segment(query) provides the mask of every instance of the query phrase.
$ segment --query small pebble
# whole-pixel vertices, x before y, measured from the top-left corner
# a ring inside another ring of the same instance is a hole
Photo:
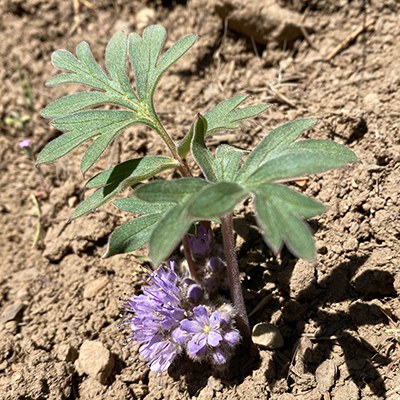
[[[23,310],[24,306],[22,302],[17,300],[13,303],[7,306],[6,306],[1,315],[1,319],[5,322],[16,320],[21,311]]]
[[[95,379],[104,385],[111,373],[114,366],[114,360],[111,353],[101,342],[86,340],[83,343],[79,351],[79,357],[74,364],[80,376],[84,373]]]
[[[277,349],[283,347],[284,341],[282,335],[277,327],[269,323],[260,323],[255,325],[252,332],[252,338],[255,344],[263,348],[272,350],[273,349]]]
[[[103,276],[103,277],[98,278],[89,282],[86,286],[83,293],[83,297],[87,299],[90,299],[103,292],[109,282],[109,278],[107,276]]]

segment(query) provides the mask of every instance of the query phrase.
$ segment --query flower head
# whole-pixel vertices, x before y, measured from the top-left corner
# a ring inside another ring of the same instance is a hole
[[[24,139],[19,142],[18,141],[18,146],[21,150],[30,148],[31,144],[31,139],[27,138],[25,139]]]
[[[211,249],[212,239],[212,233],[210,229],[201,224],[200,223],[197,227],[196,235],[189,237],[189,246],[191,251],[193,255],[198,256],[204,256],[208,255]]]
[[[130,339],[135,341],[140,344],[139,352],[142,356],[150,365],[150,369],[155,372],[162,372],[166,371],[176,356],[180,351],[180,345],[172,339],[172,334],[173,330],[179,327],[180,322],[185,316],[184,311],[180,305],[181,300],[178,283],[178,277],[174,270],[161,267],[150,276],[149,285],[143,289],[143,294],[131,297],[125,304],[126,311],[134,314],[128,316],[125,321],[131,328],[132,334]]]
[[[223,307],[219,310],[212,311],[207,307],[200,305],[193,309],[193,313],[192,318],[184,319],[179,326],[181,327],[174,332],[174,337],[177,342],[185,344],[187,354],[192,358],[200,361],[206,359],[218,365],[225,364],[232,353],[234,348],[240,341],[240,334],[233,326],[233,309],[227,306]]]

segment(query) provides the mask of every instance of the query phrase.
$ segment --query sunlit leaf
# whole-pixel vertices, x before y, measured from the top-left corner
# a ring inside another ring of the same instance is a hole
[[[142,158],[130,160],[120,164],[110,169],[100,173],[87,182],[87,188],[99,188],[92,194],[78,205],[72,214],[71,218],[76,218],[84,215],[97,208],[116,195],[128,186],[133,186],[144,180],[149,178],[162,171],[176,166],[176,161],[168,157],[152,156],[148,156]]]
[[[247,186],[257,185],[264,182],[270,182],[282,180],[294,179],[305,175],[314,174],[326,171],[330,169],[341,167],[358,160],[353,151],[344,146],[328,140],[304,140],[293,144],[285,151],[278,156],[262,164],[243,184]]]
[[[237,180],[239,182],[243,182],[262,165],[273,158],[280,155],[283,152],[288,149],[291,144],[305,131],[313,127],[319,120],[314,119],[298,119],[284,124],[272,130],[251,152],[245,161],[238,175]]]
[[[267,109],[270,105],[264,104],[249,106],[239,108],[237,107],[248,98],[248,95],[239,95],[231,98],[220,103],[216,106],[205,113],[204,117],[207,123],[207,130],[204,137],[210,136],[219,131],[235,129],[239,127],[241,122],[245,120],[256,116]],[[189,152],[194,130],[194,124],[179,144],[178,149],[179,155],[183,157]]]
[[[218,147],[216,151],[214,164],[217,178],[218,181],[226,181],[231,182],[235,181],[236,176],[239,168],[243,153],[243,151],[234,147],[227,145],[223,144]]]
[[[154,181],[139,187],[135,190],[135,195],[140,199],[149,202],[169,202],[180,203],[191,196],[198,193],[201,189],[210,184],[207,182],[199,178],[182,178],[168,181]]]

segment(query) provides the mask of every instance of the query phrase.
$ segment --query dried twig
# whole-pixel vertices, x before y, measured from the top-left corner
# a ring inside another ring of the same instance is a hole
[[[365,23],[352,32],[343,40],[327,55],[325,59],[328,61],[330,61],[338,54],[350,45],[351,42],[355,40],[358,36],[368,28],[373,25],[374,25],[376,21],[377,20],[373,19]]]

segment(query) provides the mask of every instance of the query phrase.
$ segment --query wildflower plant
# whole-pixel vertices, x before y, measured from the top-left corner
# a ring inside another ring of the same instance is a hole
[[[38,156],[37,164],[53,162],[88,140],[92,140],[81,160],[81,171],[86,175],[110,144],[128,127],[137,124],[144,124],[153,129],[164,141],[168,154],[164,156],[148,156],[127,160],[95,175],[87,181],[86,188],[95,190],[72,212],[72,218],[78,218],[96,209],[128,188],[132,189],[129,197],[116,199],[112,202],[118,209],[136,215],[133,219],[116,228],[110,236],[106,256],[132,252],[148,243],[150,258],[157,269],[151,274],[142,294],[130,297],[125,304],[128,315],[125,320],[131,332],[130,338],[140,345],[140,353],[155,372],[164,372],[177,355],[184,352],[194,360],[207,361],[215,365],[225,365],[240,339],[245,345],[251,342],[250,329],[240,283],[238,263],[235,251],[232,217],[236,206],[248,198],[253,199],[255,217],[265,242],[276,255],[284,244],[295,256],[311,261],[315,260],[315,246],[311,232],[305,220],[324,212],[324,205],[283,184],[307,175],[319,173],[355,162],[358,158],[350,149],[329,140],[298,140],[301,135],[317,123],[317,119],[298,119],[275,128],[247,155],[239,148],[221,143],[213,152],[206,144],[207,138],[220,132],[238,128],[242,121],[256,116],[267,109],[268,105],[241,106],[248,96],[238,95],[220,103],[203,114],[197,114],[191,127],[182,140],[176,142],[167,131],[157,113],[153,99],[157,85],[164,72],[190,49],[196,41],[196,35],[185,36],[163,52],[166,36],[166,30],[161,25],[151,25],[144,30],[143,35],[116,33],[109,42],[105,51],[106,71],[96,62],[86,41],[77,45],[76,56],[65,50],[58,50],[52,54],[52,65],[64,72],[49,79],[47,87],[68,83],[81,84],[92,89],[65,96],[48,105],[42,112],[43,116],[51,119],[51,125],[64,133],[45,146]],[[188,269],[166,262],[181,242]],[[181,178],[165,180],[154,178],[164,170],[176,170]],[[215,243],[211,228],[217,223],[221,224],[223,244]],[[201,172],[190,171],[185,160],[190,153]],[[126,65],[127,57],[134,72],[134,86],[129,80]],[[225,287],[229,287],[231,306],[227,300]],[[112,104],[112,109],[101,107]]]

